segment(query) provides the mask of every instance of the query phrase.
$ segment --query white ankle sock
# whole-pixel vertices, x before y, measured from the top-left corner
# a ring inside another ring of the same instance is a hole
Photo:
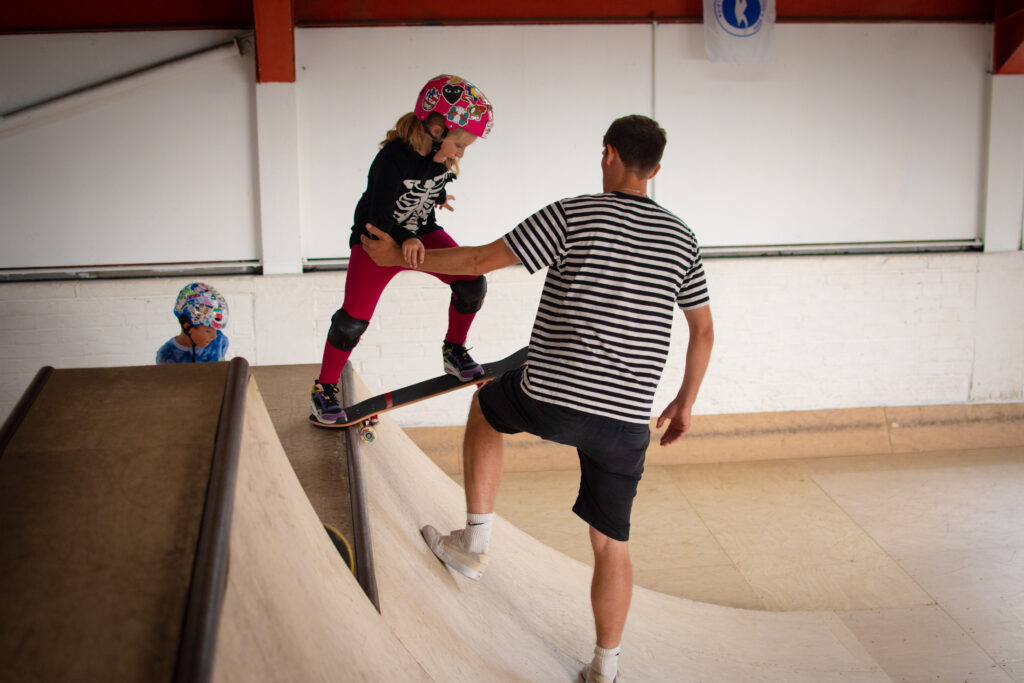
[[[621,645],[613,649],[606,649],[596,646],[594,652],[594,657],[591,664],[591,669],[600,675],[608,677],[609,680],[614,680],[617,672],[618,659],[621,647]]]
[[[493,518],[493,513],[468,513],[464,538],[466,539],[466,551],[477,553],[486,553],[488,548]]]

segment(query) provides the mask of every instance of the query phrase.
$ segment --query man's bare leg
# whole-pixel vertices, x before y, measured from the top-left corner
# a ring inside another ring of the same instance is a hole
[[[476,396],[474,394],[467,423],[463,447],[463,458],[467,514],[465,527],[445,536],[430,524],[420,528],[424,539],[435,555],[447,565],[474,580],[480,580],[487,564],[487,555],[493,519],[493,511],[503,467],[503,452],[502,435],[491,427],[483,416]]]
[[[591,589],[591,598],[595,621],[598,646],[607,649],[616,648],[620,644],[630,604],[632,591],[632,569],[629,553],[628,542],[617,541],[606,536],[590,526],[590,538],[594,553],[595,563]]]
[[[493,512],[503,468],[503,447],[502,434],[491,427],[482,414],[476,393],[474,393],[467,422],[463,446],[463,464],[465,493],[468,513],[484,514]]]
[[[591,591],[591,599],[594,615],[597,637],[593,660],[580,673],[580,680],[591,681],[615,681],[617,673],[620,645],[632,595],[632,571],[627,542],[615,541],[591,527],[589,531],[595,560]]]

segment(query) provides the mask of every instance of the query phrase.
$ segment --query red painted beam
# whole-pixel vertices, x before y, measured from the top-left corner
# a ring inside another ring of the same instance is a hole
[[[998,0],[996,4],[994,27],[993,72],[1002,75],[1013,74],[1024,74],[1024,0]]]
[[[776,15],[779,20],[822,21],[941,21],[966,22],[987,22],[992,20],[996,0],[776,0]]]
[[[294,33],[293,7],[291,0],[253,0],[253,8],[255,31],[257,82],[295,82]]]
[[[158,29],[246,28],[253,26],[252,0],[175,0],[171,2],[140,2],[136,0],[40,0],[25,2],[11,0],[0,4],[0,33],[96,31]]]
[[[297,25],[332,25],[498,23],[552,22],[701,21],[703,0],[529,0],[515,0],[503,3],[484,3],[472,0],[293,0],[293,15]],[[162,29],[179,28],[247,28],[253,26],[255,5],[261,6],[268,0],[175,0],[171,2],[142,2],[131,0],[0,0],[0,33]],[[1007,4],[1004,0],[777,0],[777,18],[781,21],[943,21],[993,22],[996,3]]]
[[[577,22],[648,21],[658,19],[668,19],[700,21],[702,14],[702,0],[642,0],[635,2],[624,2],[620,0],[563,0],[557,3],[546,0],[520,0],[502,3],[482,3],[477,0],[392,0],[388,2],[344,2],[340,0],[296,0],[296,23],[302,25],[442,24],[468,23],[477,24],[543,22]]]
[[[540,22],[702,21],[703,0],[641,0],[633,2],[618,0],[519,0],[503,3],[482,3],[477,0],[392,0],[388,2],[349,2],[341,0],[295,0],[295,17],[297,25],[452,24],[463,23],[478,24]],[[992,20],[996,0],[776,0],[776,18],[783,21],[956,21],[987,22]]]

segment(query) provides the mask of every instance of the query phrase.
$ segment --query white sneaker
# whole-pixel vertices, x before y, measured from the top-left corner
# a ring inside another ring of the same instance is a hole
[[[455,530],[450,535],[442,536],[432,525],[427,525],[421,528],[421,534],[433,553],[446,565],[473,580],[479,580],[487,565],[488,557],[485,553],[474,553],[467,550],[463,547],[462,540],[463,529]]]
[[[618,680],[618,676],[613,680],[605,676],[592,671],[589,664],[579,671],[577,683],[614,683]]]

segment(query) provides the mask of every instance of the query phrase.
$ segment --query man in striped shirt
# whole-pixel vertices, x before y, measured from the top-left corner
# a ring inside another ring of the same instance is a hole
[[[429,525],[421,530],[426,542],[444,563],[471,578],[479,580],[486,565],[491,523],[502,467],[502,434],[524,432],[578,448],[582,480],[573,511],[589,524],[595,562],[591,596],[597,634],[596,654],[577,679],[587,683],[613,681],[617,672],[617,656],[631,597],[632,573],[628,550],[631,507],[643,469],[654,395],[667,358],[674,309],[681,308],[690,330],[684,377],[676,396],[658,417],[657,428],[669,424],[659,441],[664,446],[681,438],[690,429],[691,411],[708,364],[713,343],[713,327],[707,285],[697,242],[691,230],[678,218],[647,197],[647,181],[658,172],[666,140],[664,131],[651,118],[633,115],[615,120],[605,134],[601,161],[603,193],[560,200],[533,214],[502,238],[487,245],[427,251],[422,269],[436,273],[478,275],[521,262],[531,274],[547,267],[547,275],[530,341],[528,365],[485,385],[474,395],[468,419],[463,453],[468,525],[445,536]],[[400,266],[401,252],[385,233],[367,226],[377,240],[363,239],[364,249],[380,266]]]

